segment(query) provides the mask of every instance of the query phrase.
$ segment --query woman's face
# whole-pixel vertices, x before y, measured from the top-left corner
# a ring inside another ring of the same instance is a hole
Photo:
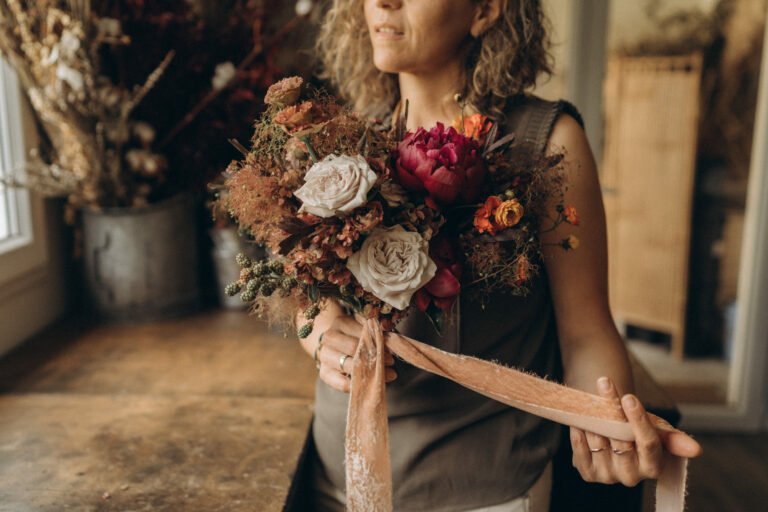
[[[470,30],[476,15],[477,4],[470,0],[364,0],[364,12],[373,48],[374,65],[381,71],[392,73],[404,72],[417,74],[426,73],[442,68],[460,58],[461,46],[470,35]]]

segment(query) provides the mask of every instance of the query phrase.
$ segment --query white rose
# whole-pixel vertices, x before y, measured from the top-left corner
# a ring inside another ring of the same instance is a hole
[[[301,200],[302,204],[301,210],[324,218],[348,212],[366,203],[367,194],[376,181],[377,176],[362,156],[330,155],[315,164],[305,174],[305,184],[294,192],[294,196]]]
[[[434,277],[437,269],[436,264],[428,257],[428,243],[418,233],[406,231],[401,225],[388,228],[376,228],[363,243],[360,250],[348,258],[347,267],[365,290],[370,292],[378,298],[400,310],[407,308],[414,293]]]

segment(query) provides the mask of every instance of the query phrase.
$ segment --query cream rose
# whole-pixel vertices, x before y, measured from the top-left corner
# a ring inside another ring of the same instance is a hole
[[[434,277],[437,269],[436,264],[428,257],[428,243],[418,233],[406,231],[401,225],[388,228],[375,228],[363,243],[360,250],[348,258],[347,267],[365,290],[370,292],[378,298],[400,310],[407,308],[414,293]]]
[[[376,181],[378,177],[362,156],[330,155],[315,164],[306,172],[304,185],[294,192],[294,196],[301,200],[302,204],[301,210],[324,218],[348,212],[366,203],[367,194]]]

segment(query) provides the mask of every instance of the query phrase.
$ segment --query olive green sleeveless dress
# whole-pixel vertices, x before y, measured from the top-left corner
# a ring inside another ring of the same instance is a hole
[[[506,502],[526,493],[551,460],[558,446],[561,430],[558,425],[484,397],[447,380],[397,360],[395,368],[399,377],[386,388],[389,427],[394,511],[459,511]],[[445,350],[495,361],[560,381],[562,373],[555,319],[547,278],[543,271],[532,283],[530,293],[523,298],[500,293],[493,296],[484,309],[475,301],[463,296],[457,301],[457,320],[444,326],[442,335],[438,335],[422,311],[415,311],[398,324],[397,331]],[[348,395],[334,390],[318,379],[313,433],[317,454],[316,467],[333,487],[344,492],[344,441]],[[539,151],[543,151],[556,118],[564,111],[582,122],[576,108],[565,102],[549,102],[532,96],[521,96],[512,100],[507,110],[506,133],[517,133],[517,139],[534,143]]]

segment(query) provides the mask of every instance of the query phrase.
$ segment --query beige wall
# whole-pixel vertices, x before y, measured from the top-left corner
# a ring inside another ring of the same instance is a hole
[[[649,0],[611,0],[610,4],[607,42],[609,51],[617,49],[624,45],[630,45],[644,39],[651,38],[655,35],[661,35],[661,31],[650,17],[645,12]],[[658,16],[664,17],[681,10],[686,11],[699,10],[704,13],[711,13],[717,4],[719,0],[664,0],[659,2]],[[762,1],[760,0],[746,0],[750,1]]]
[[[550,35],[552,42],[552,52],[555,63],[554,75],[549,80],[540,82],[535,90],[536,94],[550,100],[555,100],[567,97],[568,92],[567,83],[569,64],[568,59],[569,43],[571,24],[570,16],[572,0],[546,0],[544,4],[546,14],[550,20],[552,29]]]
[[[33,231],[35,240],[31,246],[21,254],[22,258],[6,258],[0,273],[2,284],[0,288],[0,354],[5,353],[41,330],[59,318],[65,309],[64,270],[65,255],[62,246],[62,227],[59,213],[53,203],[31,194],[30,202],[33,213]],[[31,111],[26,101],[22,101],[22,113],[24,128],[24,139],[27,150],[36,144],[37,137]]]

